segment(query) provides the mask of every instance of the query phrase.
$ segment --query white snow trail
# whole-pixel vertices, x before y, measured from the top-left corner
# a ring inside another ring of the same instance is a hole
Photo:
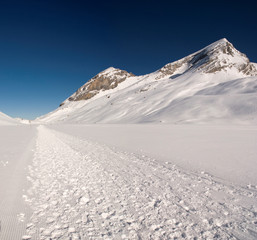
[[[44,126],[39,126],[36,150],[32,166],[30,168],[30,179],[32,186],[28,194],[33,213],[30,222],[27,227],[27,234],[23,239],[257,239],[257,189],[252,187],[243,188],[222,182],[205,173],[198,174],[186,171],[168,163],[164,165],[146,156],[139,156],[135,154],[114,150],[104,145],[84,140],[59,132],[50,129]]]

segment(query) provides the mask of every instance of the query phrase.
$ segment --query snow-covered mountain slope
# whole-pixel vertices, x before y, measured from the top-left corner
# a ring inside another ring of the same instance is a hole
[[[165,123],[202,122],[218,122],[231,121],[239,123],[257,122],[257,68],[255,63],[251,63],[247,57],[234,48],[232,44],[225,39],[221,39],[197,52],[175,62],[167,64],[162,68],[150,74],[142,76],[136,76],[125,71],[113,68],[109,68],[97,75],[80,88],[70,97],[64,101],[58,109],[37,119],[44,122],[66,122],[89,123],[134,123],[161,122]]]
[[[3,125],[8,125],[19,124],[16,120],[1,112],[0,113],[0,126]]]

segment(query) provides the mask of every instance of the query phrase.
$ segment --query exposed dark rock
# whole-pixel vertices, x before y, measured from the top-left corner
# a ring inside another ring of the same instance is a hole
[[[118,84],[122,82],[129,77],[131,77],[135,75],[119,69],[111,68],[100,73],[95,76],[88,82],[76,91],[76,93],[72,95],[69,99],[69,101],[74,101],[87,100],[91,98],[97,94],[102,90],[103,91],[116,88]]]
[[[166,64],[164,67],[159,70],[158,69],[158,73],[160,73],[156,78],[156,79],[160,79],[170,75],[173,75],[175,71],[181,67],[182,65],[186,63],[188,59],[186,58],[183,59],[178,61],[177,61],[173,63]]]

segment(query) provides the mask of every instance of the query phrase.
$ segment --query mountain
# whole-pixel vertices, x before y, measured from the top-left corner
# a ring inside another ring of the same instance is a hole
[[[153,73],[141,76],[136,76],[123,70],[118,69],[111,67],[98,74],[82,86],[71,96],[62,103],[59,108],[52,112],[37,119],[44,122],[89,123],[183,123],[194,122],[198,123],[207,122],[229,122],[244,123],[253,122],[257,123],[257,64],[250,62],[246,55],[240,52],[228,41],[224,38],[204,48],[199,51],[177,61],[168,64]]]
[[[17,124],[15,125],[19,124],[16,120],[1,112],[0,113],[0,126],[3,125],[12,125]]]
[[[68,98],[68,101],[75,101],[86,100],[91,98],[98,94],[101,90],[106,91],[117,87],[119,83],[125,81],[128,77],[135,76],[131,73],[129,73],[123,70],[117,69],[111,67],[98,74],[94,77],[88,82],[78,89],[72,96]],[[61,106],[65,104],[65,102],[61,104]]]

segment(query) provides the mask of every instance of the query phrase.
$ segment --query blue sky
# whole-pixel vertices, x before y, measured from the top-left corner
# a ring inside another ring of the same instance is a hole
[[[0,111],[14,117],[21,117],[31,119],[53,110],[83,84],[99,72],[111,66],[123,69],[138,75],[153,72],[167,63],[174,61],[194,52],[219,39],[225,37],[240,51],[247,54],[251,61],[257,62],[257,33],[256,29],[257,23],[256,13],[257,5],[256,1],[244,1],[240,3],[236,1],[179,1],[138,1],[96,1],[57,1],[53,0],[21,1],[0,1]]]

